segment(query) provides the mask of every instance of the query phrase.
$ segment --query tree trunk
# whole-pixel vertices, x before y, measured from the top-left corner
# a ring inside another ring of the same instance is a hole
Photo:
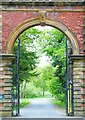
[[[26,84],[27,82],[25,80],[24,87],[22,93],[22,98],[25,98],[25,95],[24,95],[26,88]]]
[[[20,92],[21,90],[20,98],[22,98],[23,92],[23,83],[22,81]]]
[[[45,96],[45,92],[43,87],[43,98]]]

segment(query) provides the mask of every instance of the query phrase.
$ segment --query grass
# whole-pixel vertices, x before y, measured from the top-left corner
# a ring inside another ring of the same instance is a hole
[[[22,108],[29,104],[30,104],[29,99],[23,98],[25,99],[20,99],[20,108]],[[17,108],[17,104],[15,104],[13,110],[16,110]]]
[[[63,108],[67,107],[66,106],[65,102],[61,102],[60,100],[54,98],[53,100],[52,98],[52,102],[53,104]]]
[[[29,104],[30,104],[29,99],[23,98],[25,99],[21,99],[20,106],[20,108],[22,108]]]

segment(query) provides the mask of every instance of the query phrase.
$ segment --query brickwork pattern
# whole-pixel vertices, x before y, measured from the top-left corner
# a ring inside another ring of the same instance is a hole
[[[83,27],[82,29],[83,23],[83,12],[70,12],[66,11],[68,12],[47,12],[46,15],[47,18],[50,19],[61,22],[62,23],[65,25],[73,32],[77,39],[79,44],[80,50],[81,55],[83,52]],[[12,12],[7,11],[3,11],[2,15],[3,17],[2,21],[3,27],[3,49],[5,49],[7,40],[12,31],[21,23],[29,19],[34,18],[38,18],[39,16],[39,12],[22,11],[23,12],[17,11],[10,11]],[[68,10],[68,7],[64,7],[60,6],[62,7],[55,6],[55,9],[63,9],[63,8]],[[47,8],[43,6],[43,8],[42,6],[43,10]],[[79,7],[76,8],[81,9],[83,8],[79,6]],[[24,7],[24,9],[27,8],[25,6],[21,8],[23,9]],[[32,7],[29,7],[29,9],[32,9]],[[71,9],[76,9],[72,7],[71,7]],[[3,51],[4,53],[4,50]]]
[[[3,61],[1,55],[0,58],[0,95],[3,95],[4,98],[1,100],[0,101],[0,116],[12,116],[12,62],[10,61],[13,61],[9,58],[3,59]]]
[[[46,17],[49,19],[61,22],[62,23],[69,28],[77,39],[79,44],[80,54],[84,54],[85,53],[84,49],[85,45],[85,23],[85,12],[81,11],[80,12],[78,11],[73,12],[74,8],[76,11],[76,9],[80,10],[80,9],[84,10],[84,7],[82,6],[52,6],[50,8],[54,10],[54,11],[48,12],[50,11],[46,11]],[[39,11],[30,11],[30,9],[32,10],[36,9],[36,6],[14,6],[10,7],[5,5],[4,8],[4,9],[8,9],[10,8],[12,10],[3,10],[1,15],[1,11],[0,13],[0,20],[2,23],[2,25],[0,21],[0,50],[4,55],[5,52],[7,41],[13,30],[20,24],[27,20],[35,18],[39,18]],[[85,81],[85,56],[81,58],[83,59],[76,58],[74,61],[73,77],[74,87],[74,115],[85,115]],[[12,111],[11,106],[11,93],[10,93],[12,88],[11,79],[12,75],[11,70],[12,67],[7,67],[8,63],[8,60],[11,66],[11,60],[7,57],[5,60],[7,61],[0,59],[0,92],[5,94],[5,100],[0,102],[1,109],[0,110],[0,114],[2,111],[2,116],[11,116]],[[39,9],[45,10],[48,9],[48,6],[39,6]],[[67,9],[67,11],[61,11],[63,12],[55,11],[57,9],[60,10]],[[11,2],[11,0],[2,0],[2,2]],[[16,0],[16,2],[19,2],[20,0]],[[17,11],[14,9],[21,9]],[[2,40],[1,37],[1,32],[2,34]],[[30,0],[28,1],[32,1],[34,0]],[[21,0],[22,1],[24,2],[24,0]],[[83,0],[79,1],[81,2]],[[71,11],[68,10],[70,9]],[[50,1],[52,0],[48,0]],[[3,25],[3,29],[2,27]],[[2,32],[1,30],[2,28]],[[12,1],[13,3],[13,0]],[[15,0],[14,1],[15,3]],[[25,1],[26,3],[26,0]],[[40,3],[40,0],[39,1]],[[38,6],[37,7],[38,9]],[[23,10],[24,9],[26,10]],[[20,11],[21,10],[23,11]]]
[[[84,76],[85,70],[85,61],[83,60],[84,61],[80,60],[75,60],[74,63],[73,75],[74,73],[73,77],[74,75],[74,115],[79,115],[80,117],[80,115],[84,116],[85,114],[85,74]],[[82,111],[83,109],[83,113]]]

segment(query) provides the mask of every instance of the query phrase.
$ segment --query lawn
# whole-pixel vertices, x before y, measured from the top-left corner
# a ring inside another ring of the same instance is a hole
[[[53,98],[55,99],[52,99],[52,103],[60,107],[65,108],[66,106],[65,102],[62,102],[57,99]]]
[[[30,104],[29,99],[23,98],[24,99],[20,99],[20,108],[22,108],[29,104]]]

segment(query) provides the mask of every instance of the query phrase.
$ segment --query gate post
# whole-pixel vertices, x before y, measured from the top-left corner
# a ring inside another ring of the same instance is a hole
[[[74,92],[73,90],[74,96],[73,94],[74,100],[74,116],[85,116],[85,55],[72,55],[71,58],[73,61],[73,88]]]
[[[4,117],[8,117],[12,116],[12,62],[15,58],[15,56],[11,54],[5,54],[3,55],[4,54],[0,55],[0,116]]]

